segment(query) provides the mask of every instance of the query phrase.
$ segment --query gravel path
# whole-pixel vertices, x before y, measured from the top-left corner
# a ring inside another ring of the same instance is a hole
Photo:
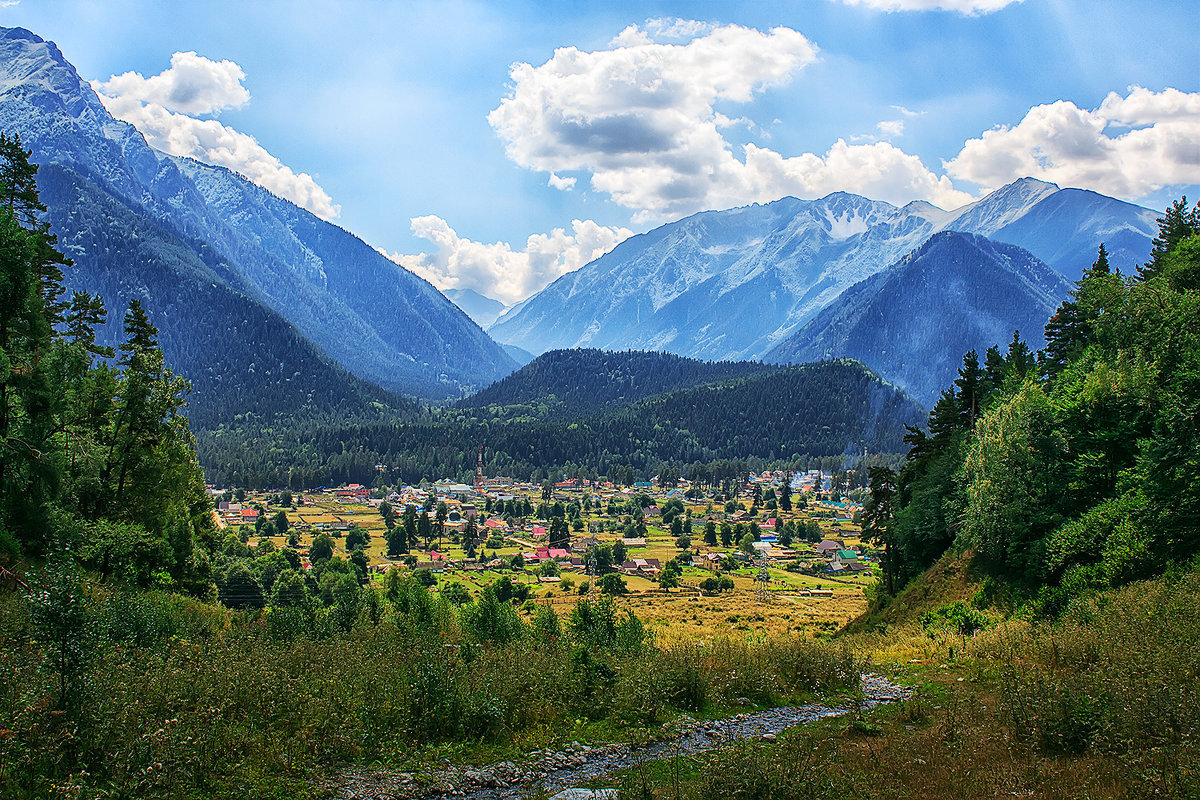
[[[790,727],[828,717],[847,714],[855,710],[849,705],[828,705],[816,702],[797,707],[780,707],[701,723],[684,716],[676,726],[683,729],[678,737],[641,746],[614,744],[591,747],[575,742],[561,749],[532,752],[528,760],[518,763],[507,761],[483,767],[449,767],[431,776],[419,778],[412,774],[383,769],[357,768],[344,771],[327,785],[342,800],[403,800],[452,797],[474,800],[505,800],[525,797],[538,791],[557,792],[630,767],[636,763],[713,750],[740,739],[761,739],[773,742],[778,733]],[[913,692],[876,674],[863,675],[864,709],[908,699]]]

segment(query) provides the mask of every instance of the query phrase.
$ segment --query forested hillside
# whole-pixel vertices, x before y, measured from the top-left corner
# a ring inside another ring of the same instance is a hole
[[[1196,559],[1200,547],[1200,328],[1200,205],[1189,209],[1181,199],[1162,217],[1149,262],[1132,275],[1115,274],[1102,245],[1097,259],[1045,328],[1046,348],[1035,356],[1019,341],[1004,354],[990,349],[982,360],[969,351],[953,387],[944,392],[929,417],[928,431],[910,431],[908,461],[897,476],[881,469],[872,474],[873,502],[864,512],[870,530],[887,549],[885,564],[892,591],[920,573],[952,546],[974,551],[978,565],[1020,590],[1032,593],[1047,610],[1061,609],[1076,596],[1153,576]]]
[[[578,416],[630,404],[646,397],[675,390],[749,375],[774,369],[758,362],[709,362],[653,351],[628,351],[612,352],[595,349],[573,349],[548,351],[512,374],[458,403],[459,408],[524,405],[539,406],[545,416]]]
[[[570,420],[540,419],[529,406],[515,406],[426,412],[417,420],[338,424],[298,422],[285,428],[248,426],[202,433],[198,447],[210,481],[249,486],[312,485],[350,481],[368,483],[376,478],[375,464],[388,465],[391,482],[450,477],[468,481],[474,469],[476,448],[483,444],[486,472],[520,478],[560,471],[605,475],[622,468],[646,479],[667,464],[678,466],[724,459],[760,459],[767,462],[794,461],[804,456],[902,452],[905,425],[918,425],[924,413],[918,403],[856,362],[836,361],[775,370],[749,377],[661,394],[624,407]]]

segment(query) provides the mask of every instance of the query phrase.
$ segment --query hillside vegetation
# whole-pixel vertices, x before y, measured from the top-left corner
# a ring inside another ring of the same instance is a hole
[[[588,415],[603,410],[630,404],[653,395],[746,376],[775,369],[756,362],[708,362],[655,351],[628,351],[612,352],[585,348],[547,352],[515,372],[458,403],[459,408],[524,405],[544,407],[543,415],[560,417]]]
[[[1132,275],[1122,277],[1111,269],[1104,249],[1045,328],[1046,348],[1035,356],[1017,339],[1004,354],[991,348],[981,362],[974,350],[966,355],[954,386],[944,391],[929,417],[928,432],[913,429],[907,438],[912,448],[898,476],[880,468],[871,478],[875,501],[864,511],[869,529],[887,550],[885,566],[892,592],[930,566],[950,547],[975,550],[980,568],[1053,611],[1092,591],[1158,575],[1171,566],[1190,562],[1200,550],[1200,358],[1200,211],[1179,201],[1166,213],[1149,262]]]
[[[796,463],[804,458],[902,451],[905,425],[919,425],[924,412],[916,402],[854,361],[833,361],[755,373],[748,377],[674,391],[608,410],[564,419],[541,403],[454,410],[431,410],[421,415],[373,421],[313,422],[298,420],[286,426],[239,426],[200,434],[199,453],[210,481],[256,487],[301,486],[374,481],[376,464],[389,465],[392,480],[411,482],[444,476],[469,481],[474,472],[476,447],[484,445],[485,472],[524,479],[558,473],[600,475],[626,474],[647,480],[667,464],[682,470],[688,465],[730,459],[751,459],[761,464]]]

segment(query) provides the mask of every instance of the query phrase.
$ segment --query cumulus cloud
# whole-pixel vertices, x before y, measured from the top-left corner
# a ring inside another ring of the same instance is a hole
[[[203,119],[198,116],[218,114],[223,110],[244,106],[251,97],[242,84],[245,74],[233,61],[213,61],[191,52],[173,54],[170,68],[148,79],[133,71],[91,84],[111,115],[135,126],[153,147],[172,155],[189,157],[202,162],[232,169],[249,180],[327,220],[338,217],[340,209],[309,174],[295,172],[272,155],[253,138],[213,119]]]
[[[556,228],[548,234],[535,234],[528,237],[523,250],[513,250],[507,242],[483,243],[460,237],[444,219],[431,215],[411,219],[413,233],[436,246],[433,253],[413,255],[383,253],[396,263],[416,273],[442,289],[470,288],[510,305],[540,290],[554,279],[599,257],[633,234],[631,230],[619,227],[607,227],[590,220],[573,220],[571,230]]]
[[[1169,186],[1200,183],[1200,93],[1186,93],[1170,88],[1158,92],[1132,86],[1124,96],[1111,92],[1097,109],[1084,109],[1067,100],[1033,107],[1015,127],[1000,126],[966,142],[960,153],[944,165],[953,178],[969,180],[989,189],[1026,175],[1068,186],[1090,188],[1123,198],[1137,199]]]
[[[957,12],[964,15],[980,15],[994,12],[1016,3],[1022,2],[1022,0],[840,0],[847,5],[860,5],[888,12],[909,11],[931,11],[936,10]]]
[[[644,25],[627,27],[607,49],[587,53],[571,47],[557,49],[551,59],[538,67],[522,62],[511,67],[512,91],[487,117],[515,164],[550,173],[578,171],[589,173],[591,189],[608,194],[615,202],[633,210],[635,222],[655,222],[706,209],[773,200],[788,194],[807,196],[838,190],[861,192],[880,199],[907,202],[915,197],[935,202],[963,202],[970,197],[953,189],[948,179],[934,175],[918,159],[884,143],[850,144],[840,140],[826,153],[787,157],[751,143],[737,148],[726,140],[721,131],[735,124],[751,126],[745,118],[732,119],[714,109],[717,103],[746,103],[765,88],[785,84],[796,71],[817,59],[817,48],[797,31],[783,27],[764,32],[736,25],[719,26],[678,20],[653,20]],[[879,127],[882,136],[898,136],[903,126],[898,120]]]
[[[225,109],[243,107],[250,99],[250,94],[242,84],[246,74],[236,63],[228,60],[213,61],[190,51],[174,53],[171,58],[171,67],[158,75],[147,78],[134,71],[111,77],[108,81],[92,83],[98,93],[158,105],[168,110],[191,115],[212,114]]]

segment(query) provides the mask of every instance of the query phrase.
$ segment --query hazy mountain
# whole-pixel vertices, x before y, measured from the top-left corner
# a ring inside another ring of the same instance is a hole
[[[462,310],[481,327],[485,329],[495,321],[505,310],[506,306],[499,301],[468,288],[469,289],[447,289],[442,291],[443,295],[449,299]]]
[[[1024,178],[958,210],[945,211],[919,200],[900,207],[840,192],[810,202],[787,197],[772,203],[698,214],[627,240],[606,255],[559,279],[497,320],[488,331],[497,339],[539,353],[551,348],[582,347],[656,349],[706,359],[761,358],[852,285],[896,262],[938,231],[951,230],[976,233],[1027,248],[1071,281],[1093,260],[1100,241],[1107,242],[1114,266],[1126,272],[1147,256],[1155,230],[1155,212],[1089,192],[1062,188]]]
[[[482,329],[425,281],[392,263],[359,239],[225,169],[165,155],[150,148],[133,126],[114,120],[56,46],[22,29],[0,29],[0,130],[19,135],[37,163],[67,166],[84,184],[178,238],[201,262],[214,264],[213,278],[244,295],[241,305],[260,303],[282,316],[351,372],[387,388],[430,397],[452,396],[505,375],[517,365]],[[96,254],[83,249],[73,254],[78,265],[70,277],[72,288],[98,289]],[[205,328],[206,307],[174,305],[174,325],[184,332],[194,322],[198,336]],[[159,312],[168,298],[146,297],[151,313]],[[52,209],[61,225],[72,218],[68,209]],[[105,297],[118,314],[125,306],[122,297]],[[67,240],[77,232],[57,226],[55,232]],[[69,205],[77,198],[60,195],[54,202]]]
[[[525,365],[532,361],[535,357],[532,353],[514,345],[502,344],[503,349],[515,362],[521,366]]]
[[[659,352],[643,351],[610,352],[593,349],[573,349],[548,351],[505,378],[458,403],[459,408],[477,408],[487,406],[533,405],[543,407],[546,415],[578,417],[605,409],[627,405],[653,395],[779,369],[756,362],[706,362]]]
[[[837,357],[855,358],[930,407],[941,390],[952,383],[965,352],[974,348],[981,358],[990,345],[1006,346],[1017,329],[1033,350],[1043,346],[1043,326],[1072,288],[1064,277],[1022,248],[970,234],[945,231],[934,236],[895,265],[852,286],[767,356],[768,362],[799,363]]]

